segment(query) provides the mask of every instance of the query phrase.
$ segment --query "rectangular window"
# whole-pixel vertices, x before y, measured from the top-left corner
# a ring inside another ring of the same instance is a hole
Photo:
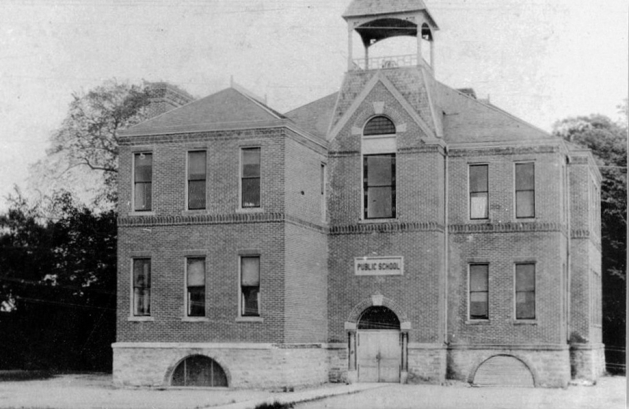
[[[133,259],[133,316],[150,316],[150,300],[151,278],[151,259]]]
[[[321,209],[322,221],[326,221],[327,217],[326,212],[327,214],[326,191],[326,164],[322,163],[320,169],[320,185],[321,205]]]
[[[244,256],[239,260],[241,261],[240,270],[241,300],[240,312],[242,316],[260,316],[260,256]]]
[[[535,291],[536,287],[535,264],[516,264],[515,269],[515,285],[516,307],[516,319],[535,319]]]
[[[205,317],[205,258],[188,258],[187,261],[186,277],[187,297],[187,316],[192,317]]]
[[[379,154],[375,155],[364,155],[363,162],[364,215],[365,219],[392,218],[396,218],[396,201],[395,154]]]
[[[193,210],[206,209],[206,152],[203,151],[188,152],[188,209]]]
[[[488,264],[473,264],[469,266],[469,319],[488,319]]]
[[[471,165],[469,168],[469,183],[470,205],[470,219],[488,219],[488,165]]]
[[[260,203],[261,165],[261,148],[247,148],[242,149],[241,164],[241,208],[256,208],[260,207]]]
[[[535,217],[535,172],[534,163],[519,163],[515,165],[515,176],[516,212],[516,218],[531,218]]]
[[[152,208],[152,153],[136,153],[134,156],[134,211],[150,211]]]

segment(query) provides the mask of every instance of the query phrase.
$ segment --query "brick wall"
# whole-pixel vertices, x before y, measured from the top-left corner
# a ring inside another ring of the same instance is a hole
[[[327,338],[327,287],[328,283],[327,264],[327,237],[323,232],[287,223],[285,227],[285,290],[285,342],[293,343],[298,342],[325,342]]]
[[[284,331],[284,255],[283,226],[278,223],[243,223],[241,224],[169,226],[158,226],[123,228],[119,229],[119,245],[118,316],[117,341],[150,342],[282,342]],[[260,254],[260,264],[261,316],[265,322],[235,322],[238,315],[239,289],[238,285],[239,255],[240,250],[254,250]],[[206,256],[206,303],[207,321],[197,322],[184,322],[184,280],[186,256]],[[131,262],[133,256],[150,257],[152,266],[151,301],[151,314],[154,321],[142,322],[129,321],[131,310]]]

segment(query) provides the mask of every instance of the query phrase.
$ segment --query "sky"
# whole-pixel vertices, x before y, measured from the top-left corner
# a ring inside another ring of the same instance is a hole
[[[30,165],[45,156],[51,133],[60,126],[74,93],[84,92],[112,78],[124,81],[168,81],[200,98],[230,86],[230,78],[255,94],[267,97],[269,105],[282,113],[338,90],[347,67],[347,26],[341,16],[351,0],[0,0],[0,210],[15,183],[26,189]],[[474,88],[479,98],[489,98],[493,104],[549,132],[555,121],[570,116],[599,113],[618,119],[617,106],[628,96],[628,8],[625,0],[423,0],[440,28],[435,34],[435,73],[437,80],[456,88]],[[387,55],[404,48],[408,42],[378,43],[379,52]],[[358,39],[354,39],[354,57],[359,56]]]

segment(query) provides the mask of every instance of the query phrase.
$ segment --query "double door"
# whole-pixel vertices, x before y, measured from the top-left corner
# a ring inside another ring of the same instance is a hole
[[[400,331],[382,330],[365,330],[357,332],[357,350],[358,378],[359,382],[373,383],[377,382],[382,383],[399,383],[402,360],[402,349]]]

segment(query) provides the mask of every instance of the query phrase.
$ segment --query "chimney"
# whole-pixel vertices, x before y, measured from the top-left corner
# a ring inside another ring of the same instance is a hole
[[[151,101],[149,108],[149,113],[148,118],[152,118],[176,108],[180,107],[194,101],[196,99],[187,92],[176,86],[166,82],[155,82],[151,83],[147,82],[146,86],[149,90]]]

